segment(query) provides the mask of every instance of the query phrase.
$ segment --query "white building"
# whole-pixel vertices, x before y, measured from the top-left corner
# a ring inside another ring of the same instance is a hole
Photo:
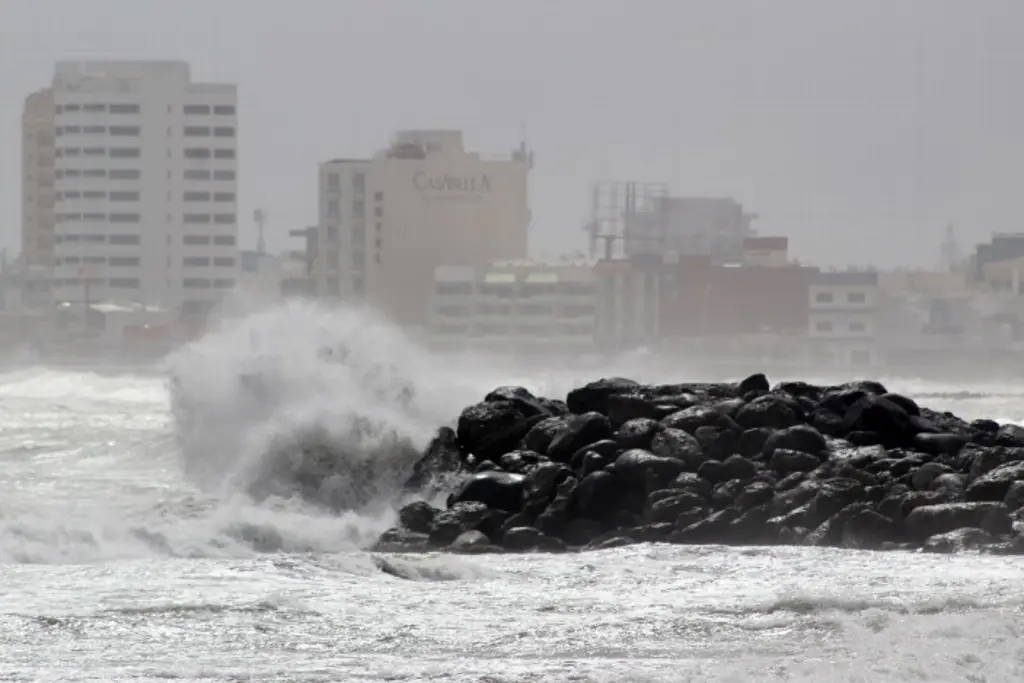
[[[237,98],[235,85],[192,83],[186,62],[60,62],[52,84],[55,139],[55,248],[53,294],[58,302],[110,302],[159,306],[201,316],[235,284],[237,263]]]
[[[443,266],[436,269],[430,308],[429,339],[436,349],[446,351],[468,350],[537,358],[560,356],[571,357],[594,351],[597,289],[593,269],[586,265],[519,263],[497,263],[489,267]]]
[[[858,366],[869,365],[877,361],[876,335],[877,309],[879,293],[877,272],[845,271],[841,272],[822,272],[813,276],[809,289],[809,337],[818,341],[820,346],[836,364],[846,366]]]
[[[366,302],[401,325],[423,326],[426,322],[435,269],[445,265],[484,267],[490,261],[526,258],[529,217],[527,178],[533,159],[523,146],[509,156],[490,158],[465,150],[461,131],[430,130],[398,132],[389,148],[368,159],[336,159],[320,165],[319,217],[314,276],[320,295]]]

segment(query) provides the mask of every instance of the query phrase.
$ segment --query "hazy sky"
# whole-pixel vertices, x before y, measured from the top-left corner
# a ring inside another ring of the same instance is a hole
[[[59,59],[178,59],[190,61],[195,79],[239,83],[242,217],[260,205],[270,212],[270,246],[283,246],[287,230],[316,220],[316,163],[334,156],[370,155],[399,128],[463,128],[468,146],[484,152],[507,152],[517,145],[522,122],[537,158],[531,181],[534,245],[547,251],[581,247],[590,183],[598,178],[668,183],[677,195],[731,195],[761,217],[754,225],[764,234],[787,234],[798,258],[826,263],[935,264],[945,224],[955,222],[965,247],[995,231],[1022,231],[1018,196],[1022,181],[1024,106],[1024,3],[1020,0],[704,0],[293,0],[284,3],[247,0],[0,0],[0,241],[18,249],[20,224],[20,119],[24,95],[48,84]],[[255,231],[246,223],[242,233],[250,245]]]

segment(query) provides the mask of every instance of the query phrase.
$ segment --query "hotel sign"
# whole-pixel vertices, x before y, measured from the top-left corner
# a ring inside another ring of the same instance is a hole
[[[444,173],[433,174],[423,171],[417,171],[413,177],[413,183],[416,189],[422,192],[453,194],[482,194],[491,192],[491,183],[488,175],[484,173],[477,175],[461,176]]]

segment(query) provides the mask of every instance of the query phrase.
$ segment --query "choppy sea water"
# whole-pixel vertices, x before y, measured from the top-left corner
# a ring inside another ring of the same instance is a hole
[[[338,518],[285,498],[253,502],[241,487],[268,440],[294,426],[357,410],[380,413],[397,429],[419,437],[500,381],[518,381],[555,392],[591,376],[506,377],[494,370],[444,369],[379,328],[298,308],[232,324],[177,360],[178,392],[200,404],[213,426],[184,444],[171,415],[171,389],[163,373],[109,374],[30,368],[0,374],[0,681],[870,681],[1024,681],[1024,562],[1017,558],[839,551],[830,549],[692,547],[645,545],[586,554],[554,556],[375,556],[359,550],[394,519],[387,508]],[[970,387],[892,380],[888,386],[964,416],[1024,420],[1024,392],[1001,386]],[[271,397],[257,407],[243,405],[236,378],[256,369],[268,377]],[[345,359],[323,359],[308,339],[330,340],[336,334],[351,340]],[[418,388],[412,404],[392,411],[397,383],[409,381]]]

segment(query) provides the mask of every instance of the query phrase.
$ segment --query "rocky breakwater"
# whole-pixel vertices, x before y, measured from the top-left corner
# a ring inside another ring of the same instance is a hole
[[[788,381],[772,388],[760,373],[737,384],[644,385],[622,378],[603,379],[571,391],[564,402],[536,397],[521,387],[500,387],[462,412],[455,430],[443,427],[416,466],[408,488],[419,490],[438,480],[457,481],[444,510],[417,501],[400,509],[400,526],[383,533],[376,550],[404,552],[443,549],[460,552],[551,551],[604,548],[639,542],[752,545],[787,544],[869,549],[921,549],[939,553],[971,549],[997,553],[1024,553],[1024,427],[982,419],[971,421],[930,410],[869,380],[828,387]]]

